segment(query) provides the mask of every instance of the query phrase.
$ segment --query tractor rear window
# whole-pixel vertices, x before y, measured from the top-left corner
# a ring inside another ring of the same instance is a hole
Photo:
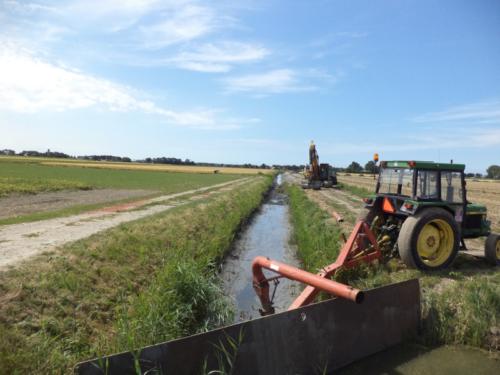
[[[381,170],[379,177],[379,188],[378,193],[386,194],[390,194],[412,196],[412,181],[413,171],[410,169],[398,169],[386,168]]]
[[[438,171],[426,171],[418,170],[417,187],[417,197],[423,199],[438,199],[439,196],[437,187],[438,175]]]
[[[442,200],[452,203],[463,203],[463,198],[461,173],[455,172],[447,172],[441,171],[441,196]]]

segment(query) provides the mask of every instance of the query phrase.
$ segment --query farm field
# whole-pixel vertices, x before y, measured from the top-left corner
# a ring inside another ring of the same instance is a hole
[[[161,212],[167,211],[181,205],[185,205],[195,200],[203,199],[222,192],[235,189],[251,181],[247,178],[174,194],[164,195],[138,201],[117,204],[75,215],[39,220],[28,225],[23,224],[5,225],[0,228],[0,270],[17,265],[24,260],[44,252],[51,251],[67,243],[81,239],[121,224],[149,216]]]
[[[97,163],[82,164],[70,162],[50,164],[32,159],[24,161],[7,158],[0,158],[0,178],[5,181],[9,186],[0,191],[1,195],[16,192],[16,185],[20,192],[32,192],[62,190],[73,184],[78,188],[116,188],[159,190],[163,192],[172,193],[185,189],[194,188],[227,181],[239,177],[234,174],[217,174],[199,173],[193,168],[191,173],[187,169],[181,172],[173,172],[169,167],[148,170],[137,168],[133,170],[115,168],[112,163],[108,163],[103,167],[94,167],[101,165]],[[8,184],[9,179],[15,179],[15,184]],[[32,186],[32,190],[25,189],[24,185]]]
[[[63,246],[55,250],[28,260],[14,269],[0,273],[0,368],[7,373],[69,373],[75,362],[107,353],[131,349],[207,330],[232,320],[232,310],[217,281],[215,271],[231,245],[240,226],[259,205],[271,183],[271,177],[257,176],[245,182],[202,194],[176,198],[178,204],[169,210],[128,223]]]
[[[5,161],[28,163],[37,163],[42,165],[57,166],[75,166],[86,168],[92,168],[120,170],[160,171],[167,172],[195,173],[212,174],[215,172],[222,174],[247,174],[251,175],[260,173],[267,174],[275,173],[270,169],[248,168],[225,167],[209,166],[201,166],[158,164],[146,164],[146,163],[93,161],[74,159],[35,158],[33,157],[14,157],[0,156],[0,162]]]
[[[0,224],[7,224],[26,221],[30,221],[59,216],[79,213],[91,209],[95,209],[113,202],[122,202],[164,194],[170,194],[222,183],[241,178],[242,174],[224,174],[180,172],[175,172],[159,170],[135,170],[82,167],[74,163],[69,162],[62,165],[45,165],[43,160],[2,157],[0,163]]]

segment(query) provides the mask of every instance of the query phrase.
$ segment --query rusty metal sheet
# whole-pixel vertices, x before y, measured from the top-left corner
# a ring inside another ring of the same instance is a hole
[[[75,368],[75,373],[83,375],[111,374],[137,374],[135,362],[140,365],[142,373],[155,374],[202,374],[222,367],[223,347],[231,354],[235,354],[233,372],[239,374],[305,374],[330,372],[364,357],[373,354],[417,335],[420,318],[420,293],[418,280],[415,279],[366,291],[364,303],[357,304],[341,299],[328,300],[293,310],[241,323],[204,333],[147,347],[141,350],[136,358],[129,352],[80,363]],[[240,334],[241,339],[236,352],[232,351],[229,337],[237,340]]]

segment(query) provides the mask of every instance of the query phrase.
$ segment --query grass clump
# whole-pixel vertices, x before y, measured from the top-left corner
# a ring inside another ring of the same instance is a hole
[[[189,260],[171,262],[158,274],[153,283],[148,289],[134,299],[129,307],[122,311],[117,322],[117,335],[116,340],[118,350],[129,350],[139,347],[209,330],[222,325],[233,318],[232,306],[220,286],[212,267]]]
[[[64,190],[88,190],[92,189],[92,185],[83,182],[60,179],[33,178],[33,179],[26,178],[4,177],[0,177],[0,197],[3,197],[13,193],[30,194],[35,194],[41,192],[50,192]]]
[[[431,290],[426,294],[423,302],[424,312],[424,329],[425,339],[427,343],[464,344],[485,348],[496,351],[500,350],[500,315],[500,272],[488,277],[471,277],[464,281],[454,283],[441,291]]]
[[[214,276],[217,263],[223,258],[241,225],[259,205],[271,182],[271,177],[256,177],[238,189],[114,228],[64,247],[60,251],[39,257],[14,270],[0,274],[0,368],[7,373],[58,373],[69,372],[75,363],[82,360],[126,349],[131,349],[212,328],[225,321],[231,313]]]

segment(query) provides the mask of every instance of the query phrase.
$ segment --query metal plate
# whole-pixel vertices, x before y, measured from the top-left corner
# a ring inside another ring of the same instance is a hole
[[[420,319],[420,293],[418,280],[415,279],[366,291],[364,303],[357,304],[341,299],[329,300],[282,313],[241,323],[204,333],[148,347],[141,350],[137,360],[143,373],[154,374],[200,374],[213,370],[222,369],[221,360],[224,356],[222,346],[233,354],[228,337],[235,339],[242,335],[235,357],[233,373],[242,374],[305,374],[330,372],[364,357],[416,336]],[[77,364],[75,373],[85,375],[110,374],[136,374],[134,356],[129,352]]]

